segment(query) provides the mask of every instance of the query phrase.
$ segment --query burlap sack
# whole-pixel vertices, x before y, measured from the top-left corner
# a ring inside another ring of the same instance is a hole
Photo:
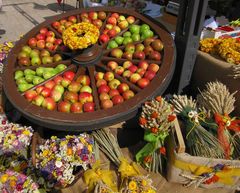
[[[235,96],[236,100],[235,107],[236,107],[234,113],[236,116],[240,116],[240,79],[235,79],[232,77],[233,73],[233,69],[232,68],[233,64],[228,63],[224,61],[220,58],[200,51],[198,51],[196,60],[192,76],[192,79],[191,86],[194,91],[198,92],[197,90],[198,88],[202,90],[205,88],[205,84],[208,82],[218,80],[222,82],[224,84],[229,88],[230,92],[238,91],[238,92]]]
[[[201,187],[206,188],[223,188],[235,190],[240,190],[240,160],[232,160],[216,159],[192,156],[185,152],[185,146],[179,125],[176,120],[175,127],[175,131],[170,135],[168,143],[168,151],[169,149],[168,160],[169,158],[168,167],[167,178],[169,182],[181,183],[186,185],[192,183],[193,186]],[[217,182],[213,182],[209,184],[199,183],[195,179],[202,179],[202,177],[195,174],[199,172],[207,170],[219,164],[226,166],[227,168],[226,170],[218,171],[222,174],[218,173],[219,176],[221,176]],[[232,179],[232,183],[226,183],[231,181]]]

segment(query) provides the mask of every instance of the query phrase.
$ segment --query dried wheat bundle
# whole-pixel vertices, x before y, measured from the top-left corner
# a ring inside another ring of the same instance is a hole
[[[218,113],[222,115],[226,114],[230,114],[234,109],[235,98],[234,96],[236,92],[235,92],[231,94],[226,86],[227,85],[225,85],[218,81],[214,81],[216,82],[210,82],[206,84],[206,89],[202,91],[200,91],[200,95],[198,95],[197,100],[200,106],[200,107],[204,107],[205,109],[209,110],[214,113]]]
[[[216,158],[223,158],[223,151],[219,143],[217,138],[215,137],[203,127],[201,126],[201,122],[205,122],[206,123],[205,119],[207,116],[206,112],[198,112],[197,108],[196,107],[196,101],[191,98],[193,97],[187,97],[185,94],[184,96],[178,95],[174,95],[172,100],[171,101],[179,118],[183,121],[185,127],[184,127],[186,135],[185,140],[187,146],[191,155],[198,156]]]

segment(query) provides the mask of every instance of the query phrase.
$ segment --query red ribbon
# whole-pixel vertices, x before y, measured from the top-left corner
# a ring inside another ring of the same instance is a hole
[[[229,159],[231,151],[230,144],[225,134],[224,135],[224,130],[226,129],[231,130],[235,132],[240,132],[240,120],[231,120],[231,119],[227,114],[225,115],[221,115],[217,113],[215,113],[214,118],[215,116],[215,121],[218,125],[218,129],[217,131],[218,135],[218,139],[222,146],[224,150],[226,160],[227,159]]]

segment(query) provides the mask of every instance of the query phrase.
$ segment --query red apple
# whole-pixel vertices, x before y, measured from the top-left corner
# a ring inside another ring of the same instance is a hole
[[[109,61],[107,64],[107,65],[111,70],[115,70],[118,66],[118,63],[114,61]]]
[[[61,25],[63,25],[68,21],[65,19],[61,19],[60,22]]]
[[[43,107],[49,110],[54,110],[56,108],[56,104],[54,100],[52,98],[48,97],[49,98],[45,98],[42,103],[42,107]]]
[[[116,31],[117,34],[121,32],[121,28],[118,26],[113,26],[112,29]]]
[[[62,43],[62,39],[55,39],[54,44],[59,45]]]
[[[126,78],[130,78],[130,77],[133,73],[129,70],[125,70],[127,71],[124,71],[122,76]]]
[[[101,101],[101,106],[103,109],[107,109],[113,107],[113,102],[109,99]]]
[[[76,93],[80,91],[81,86],[79,85],[81,84],[75,81],[73,81],[69,84],[68,89],[69,91],[74,92]]]
[[[146,71],[145,69],[141,68],[140,68],[135,72],[137,73],[142,77],[143,77]]]
[[[60,22],[56,21],[52,23],[52,26],[56,29],[58,29],[60,26],[61,25]]]
[[[46,36],[43,34],[37,34],[36,36],[37,40],[45,40]]]
[[[46,42],[54,43],[55,42],[55,38],[50,36],[49,35],[46,39]]]
[[[97,88],[101,86],[102,85],[107,85],[107,81],[103,79],[98,79],[100,80],[97,80],[96,84]]]
[[[100,35],[99,39],[100,43],[103,43],[101,44],[108,42],[110,38],[109,37],[107,34],[104,34]]]
[[[80,102],[76,102],[72,104],[70,108],[70,111],[73,113],[82,113],[83,111],[83,104]]]
[[[81,13],[80,17],[82,18],[80,19],[87,18],[88,18],[88,13],[84,12],[82,13]]]
[[[48,81],[47,84],[46,82],[44,86],[47,88],[52,89],[55,85],[56,83],[52,80]]]
[[[115,12],[116,13],[112,13],[111,17],[113,17],[117,19],[119,18],[119,14]]]
[[[62,79],[63,80],[62,76],[57,76],[52,80],[57,84],[61,84]]]
[[[128,69],[129,67],[133,65],[134,64],[130,61],[125,61],[123,64],[124,69]]]
[[[59,112],[69,113],[70,111],[71,105],[72,104],[67,101],[62,101],[58,103],[58,107],[57,108]]]
[[[110,87],[106,85],[101,85],[98,89],[98,93],[100,94],[104,92],[107,93],[110,91]]]
[[[118,25],[122,30],[127,28],[129,24],[128,24],[127,20],[124,20],[120,22],[119,21]]]
[[[67,91],[64,93],[64,99],[65,101],[69,101],[69,102],[73,103],[78,101],[78,94],[73,92]]]
[[[116,89],[111,89],[109,92],[109,94],[110,98],[111,98],[117,95],[120,95],[119,91]]]
[[[92,93],[92,90],[90,86],[84,85],[86,86],[81,87],[80,92],[85,92]]]
[[[95,75],[95,79],[97,80],[105,78],[104,77],[104,73],[102,72],[97,72]]]
[[[120,95],[115,95],[117,96],[113,96],[112,101],[114,106],[115,105],[119,104],[123,102],[124,102],[124,100],[122,96]]]
[[[153,63],[149,65],[148,70],[152,71],[156,73],[157,73],[160,67],[158,67],[160,66],[154,63]]]
[[[45,48],[45,41],[43,40],[38,40],[37,43],[37,47],[43,49]]]
[[[133,53],[128,52],[124,52],[122,56],[122,58],[129,60],[132,60],[133,56]]]
[[[115,70],[114,72],[119,75],[122,75],[124,71],[124,68],[122,66],[118,66]]]
[[[51,92],[51,89],[44,87],[42,91],[41,90],[41,95],[45,98],[50,96]]]
[[[138,67],[143,69],[146,70],[147,70],[147,69],[149,65],[147,61],[140,61],[138,65]]]
[[[42,86],[37,86],[36,89],[37,94],[41,94],[41,93],[44,88],[44,86],[40,85]]]
[[[62,24],[57,30],[61,35],[65,29],[66,29],[64,25],[63,27]]]
[[[93,20],[97,19],[98,17],[98,16],[97,12],[92,11],[88,13],[89,18]]]
[[[145,53],[142,51],[137,51],[133,54],[133,58],[141,60],[144,60],[145,58]]]
[[[144,78],[148,78],[146,79],[151,80],[155,77],[156,73],[150,70],[146,71],[146,73],[144,74]]]
[[[127,69],[129,70],[133,73],[135,73],[137,71],[138,67],[136,65],[132,65]]]
[[[143,51],[145,47],[142,43],[140,43],[136,45],[135,48],[136,51]]]
[[[106,14],[105,12],[101,11],[99,12],[98,13],[98,18],[102,20],[105,20],[107,15]]]
[[[56,90],[52,90],[51,93],[50,97],[54,99],[55,102],[58,102],[62,97],[62,93]]]
[[[159,39],[154,40],[151,44],[152,48],[157,51],[162,51],[164,47],[162,41]]]
[[[90,84],[90,80],[89,76],[85,75],[81,75],[76,79],[76,83],[77,82],[83,85],[83,86],[87,85],[88,87]]]
[[[91,93],[87,92],[82,92],[81,94],[80,92],[78,99],[79,97],[79,101],[83,104],[89,102],[93,102],[93,97]]]
[[[140,78],[142,79],[138,80],[137,84],[139,87],[143,89],[144,88],[147,86],[148,86],[148,85],[150,82],[151,81],[146,78]]]
[[[25,98],[29,101],[31,101],[37,96],[37,92],[34,90],[29,90],[24,93]]]
[[[69,16],[68,18],[68,22],[69,21],[73,23],[77,23],[77,19],[76,16]]]
[[[114,27],[117,23],[117,19],[114,17],[109,17],[107,20],[107,24],[112,24]]]
[[[36,47],[37,43],[37,39],[35,38],[31,38],[30,40],[29,38],[28,45],[31,47]]]
[[[49,42],[46,42],[45,47],[50,50],[53,51],[55,47],[54,47],[53,43]]]
[[[133,16],[129,16],[125,19],[127,20],[129,24],[133,24],[135,22],[135,18]]]
[[[110,81],[114,79],[114,75],[113,72],[107,72],[104,74],[104,78],[106,81]]]
[[[121,94],[126,91],[129,90],[129,86],[125,83],[121,83],[117,88],[120,93]]]
[[[154,41],[156,40],[152,37],[148,37],[150,38],[146,38],[144,41],[144,45],[146,46],[150,46],[153,41]]]
[[[48,31],[46,34],[47,37],[54,37],[55,39],[55,33],[52,31]]]
[[[96,26],[98,28],[102,28],[100,27],[104,24],[103,23],[100,19],[96,19],[92,21],[92,24]]]
[[[102,33],[102,34],[106,34],[107,36],[107,34],[109,30],[110,29],[104,29]],[[109,24],[108,24],[106,25],[111,25]]]
[[[40,30],[40,34],[42,34],[46,35],[46,34],[48,31],[48,29],[46,28],[41,28]]]
[[[72,81],[75,75],[75,73],[71,71],[68,71],[64,73],[63,76],[65,78],[70,79],[68,80]]]
[[[150,53],[149,58],[149,59],[154,60],[160,61],[161,59],[161,55],[158,51],[154,51]]]
[[[133,97],[134,97],[135,94],[134,93],[132,90],[128,90],[124,92],[123,91],[122,95],[125,101],[126,100],[127,100]]]
[[[85,103],[83,106],[84,113],[85,112],[94,112],[95,106],[96,105],[92,102],[87,102],[89,103]]]
[[[116,89],[118,86],[119,85],[122,83],[118,80],[116,79],[114,79],[112,80],[108,83],[108,85],[110,88],[111,89]]]
[[[114,37],[117,33],[114,29],[110,29],[107,34],[110,38]]]
[[[109,97],[108,93],[102,92],[99,96],[100,101],[110,99],[110,95]]]
[[[128,43],[125,48],[125,51],[130,53],[134,53],[135,51],[135,45],[132,43]]]
[[[130,78],[130,82],[134,83],[134,84],[139,80],[141,79],[141,76],[137,73],[133,73]]]
[[[150,46],[146,46],[143,51],[144,51],[145,55],[148,56],[154,51],[152,47]]]
[[[34,105],[41,106],[44,100],[44,97],[40,95],[37,95],[37,96],[33,98],[32,102]]]
[[[30,66],[31,62],[29,58],[30,57],[22,57],[18,60],[18,64],[21,65],[26,66]]]

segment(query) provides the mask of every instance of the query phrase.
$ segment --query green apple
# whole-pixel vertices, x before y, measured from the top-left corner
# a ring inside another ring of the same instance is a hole
[[[29,83],[32,83],[33,81],[34,75],[30,74],[29,74],[25,76],[25,80]]]
[[[22,83],[24,84],[19,84],[18,86],[18,90],[21,92],[23,92],[29,89],[35,85],[30,84]]]
[[[33,84],[35,85],[39,84],[45,80],[43,78],[38,76],[34,76],[33,79]]]
[[[118,47],[118,45],[116,41],[114,40],[110,40],[112,41],[109,41],[108,45],[110,49]]]
[[[40,53],[39,55],[40,52],[37,50],[33,50],[30,52],[30,56],[31,58],[35,57],[39,57]]]
[[[44,71],[44,67],[39,67],[37,68],[36,69],[36,75],[41,76],[43,75]]]
[[[31,60],[31,64],[34,66],[40,65],[41,64],[41,60],[40,57],[33,57]]]
[[[15,77],[14,75],[15,80],[24,76],[24,75],[23,71],[19,70],[18,69],[15,73]]]
[[[122,45],[124,38],[124,37],[119,36],[115,38],[115,42],[116,41],[118,45]]]
[[[131,37],[125,37],[123,41],[123,45],[127,45],[128,43],[132,43],[133,41]]]
[[[133,25],[130,25],[129,29],[132,34],[134,33],[139,34],[140,32],[140,26],[135,24],[131,24]]]
[[[141,35],[141,39],[144,40],[147,38],[151,37],[155,36],[154,35],[153,31],[149,30],[144,30]]]
[[[140,34],[139,34],[134,33],[134,35],[133,33],[131,37],[133,41],[140,41]]]
[[[16,82],[17,85],[23,84],[27,84],[28,83],[24,77],[21,77],[17,79]]]
[[[140,28],[140,30],[141,34],[144,30],[150,30],[150,26],[146,24],[142,24]]]
[[[127,31],[123,33],[123,37],[131,37],[131,35],[132,35],[130,31]]]
[[[24,74],[25,76],[29,74],[35,75],[37,73],[33,70],[29,69],[25,69],[24,72]]]

